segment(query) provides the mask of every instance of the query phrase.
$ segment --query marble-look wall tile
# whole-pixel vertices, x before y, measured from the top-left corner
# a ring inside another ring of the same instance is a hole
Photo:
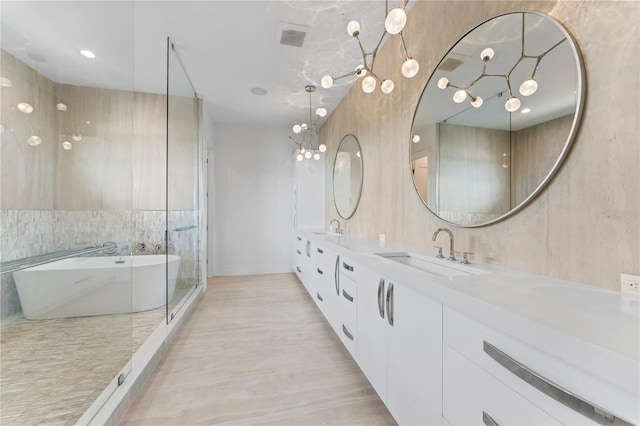
[[[58,99],[67,104],[67,111],[58,114],[58,130],[60,142],[67,141],[73,143],[73,149],[66,151],[59,146],[55,171],[55,208],[59,210],[130,210],[132,206],[132,159],[133,113],[134,93],[130,92],[61,84],[57,85]],[[78,141],[73,139],[73,134],[78,134],[83,138]]]
[[[169,97],[169,145],[167,149],[167,96],[54,83],[2,50],[2,76],[12,80],[12,87],[2,87],[1,123],[6,130],[0,134],[1,141],[0,194],[4,209],[106,210],[161,210],[166,207],[168,179],[169,210],[192,210],[196,204],[198,184],[198,156],[200,116],[197,100],[176,96]],[[17,110],[17,103],[26,101],[34,106],[34,113],[25,114]],[[34,148],[25,142],[32,133],[42,137],[42,144]],[[65,140],[73,144],[72,150],[63,150],[62,145]],[[55,109],[59,101],[67,106],[66,112]],[[82,140],[73,140],[78,134]],[[169,160],[167,171],[167,151]]]
[[[53,179],[58,145],[57,141],[56,124],[55,89],[53,83],[3,50],[0,50],[1,75],[11,81],[11,87],[0,87],[1,95],[0,123],[4,129],[0,134],[0,158],[2,162],[0,169],[0,199],[4,209],[49,209],[53,207]],[[33,106],[33,112],[28,114],[19,111],[17,105],[23,101]],[[39,136],[43,142],[37,146],[30,146],[26,140],[31,136]]]
[[[640,97],[628,95],[640,93],[640,45],[639,40],[640,2],[550,1],[546,2],[524,1],[420,1],[412,6],[404,33],[408,50],[420,63],[420,73],[410,80],[400,75],[401,45],[398,37],[391,37],[380,51],[376,63],[376,73],[396,82],[395,91],[388,95],[378,92],[364,94],[358,85],[351,89],[320,130],[320,139],[329,146],[326,158],[326,221],[338,217],[333,206],[331,172],[337,145],[345,134],[353,133],[361,143],[364,165],[364,181],[360,205],[354,215],[344,226],[347,232],[374,238],[384,232],[387,240],[433,251],[430,237],[435,228],[448,225],[427,211],[414,189],[409,170],[409,143],[413,114],[427,80],[441,58],[464,33],[486,19],[506,11],[528,9],[548,14],[562,23],[575,37],[584,57],[588,94],[581,126],[569,156],[551,183],[531,204],[509,219],[487,227],[475,228],[452,227],[458,249],[476,253],[474,259],[549,276],[572,280],[611,289],[619,289],[620,272],[640,274],[640,200],[638,159],[640,155],[638,140]],[[612,84],[613,74],[618,79]]]

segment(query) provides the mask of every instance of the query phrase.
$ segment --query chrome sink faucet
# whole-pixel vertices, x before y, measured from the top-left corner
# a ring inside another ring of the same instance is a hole
[[[343,232],[341,228],[340,223],[337,219],[332,219],[330,222],[330,227],[335,221],[337,224],[336,231],[338,235],[342,235],[342,231]]]
[[[447,228],[438,228],[434,233],[432,237],[432,241],[436,241],[436,239],[439,233],[443,231],[447,233],[449,235],[450,241],[450,254],[447,260],[452,261],[456,261],[457,259],[455,258],[454,251],[454,237],[451,231]]]

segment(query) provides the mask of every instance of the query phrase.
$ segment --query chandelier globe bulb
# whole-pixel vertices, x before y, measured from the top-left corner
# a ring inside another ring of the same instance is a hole
[[[409,78],[411,78],[418,74],[419,68],[419,62],[412,58],[406,60],[403,64],[401,68],[401,71],[404,77]]]
[[[350,36],[355,37],[359,36],[360,30],[360,25],[358,21],[354,20],[353,20],[348,23],[347,28],[347,32]]]
[[[478,96],[474,98],[476,99],[472,99],[471,104],[474,108],[478,108],[482,106],[483,104],[483,99],[479,96]]]
[[[438,88],[443,90],[449,87],[449,80],[445,77],[443,77],[439,79],[437,84]]]
[[[482,61],[487,62],[493,58],[495,53],[493,49],[491,48],[486,48],[481,52],[480,56]]]
[[[394,35],[400,33],[404,28],[406,24],[407,20],[407,16],[405,11],[401,8],[397,8],[390,11],[386,17],[384,26],[387,32]]]
[[[391,93],[394,89],[394,82],[391,80],[384,80],[381,85],[381,89],[383,93],[387,94]]]
[[[538,82],[534,79],[532,78],[525,81],[520,85],[519,90],[520,94],[523,96],[530,96],[537,92],[538,86]]]
[[[334,83],[334,79],[329,75],[324,75],[321,80],[321,84],[323,88],[327,89],[332,87]]]
[[[465,90],[460,89],[456,91],[453,96],[453,101],[457,103],[462,103],[467,98],[467,94]]]
[[[517,111],[520,107],[521,106],[521,102],[518,98],[514,97],[510,97],[506,102],[505,105],[505,109],[509,112],[513,112]]]
[[[375,90],[376,86],[376,79],[372,76],[368,76],[363,79],[362,84],[362,90],[366,93],[371,93]]]

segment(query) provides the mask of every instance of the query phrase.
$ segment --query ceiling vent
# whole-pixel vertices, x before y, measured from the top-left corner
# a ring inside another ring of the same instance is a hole
[[[450,72],[454,71],[456,69],[465,62],[469,58],[468,56],[454,53],[450,53],[447,57],[438,67],[438,70]]]
[[[289,23],[282,23],[282,22],[278,24],[277,37],[277,43],[287,46],[298,47],[298,48],[302,47],[307,33],[310,27],[301,25]]]

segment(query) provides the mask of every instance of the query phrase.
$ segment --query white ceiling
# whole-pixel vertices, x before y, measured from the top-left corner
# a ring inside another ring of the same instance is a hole
[[[324,106],[331,113],[353,83],[353,78],[340,80],[335,88],[323,89],[319,83],[324,74],[341,75],[353,70],[362,60],[356,41],[346,34],[346,24],[353,19],[359,20],[362,26],[361,37],[366,50],[373,49],[383,29],[384,2],[379,0],[339,1],[331,0],[315,1],[82,1],[1,1],[1,47],[56,82],[145,92],[164,93],[166,89],[166,38],[171,37],[198,94],[206,103],[211,119],[216,122],[256,125],[290,126],[308,117],[308,94],[303,90],[306,84],[319,86],[313,97],[313,107]],[[278,29],[284,22],[307,26],[308,31],[302,48],[279,45]],[[96,53],[97,59],[89,60],[79,54],[79,49],[90,49]],[[255,87],[266,88],[268,95],[258,97],[249,91]],[[390,8],[400,6],[402,2],[391,0]]]

